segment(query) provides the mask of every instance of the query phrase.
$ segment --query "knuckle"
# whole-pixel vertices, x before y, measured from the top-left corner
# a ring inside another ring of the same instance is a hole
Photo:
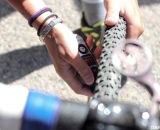
[[[82,89],[84,88],[80,87],[76,87],[76,88],[72,90],[77,94],[82,94]]]
[[[144,26],[141,26],[140,29],[140,30],[141,35],[144,31]]]
[[[74,59],[73,55],[71,53],[67,53],[61,57],[65,58],[64,59],[70,62],[72,62]]]
[[[107,5],[110,1],[111,0],[105,0],[105,2]]]
[[[58,66],[57,68],[55,68],[56,73],[58,73],[61,77],[62,75],[62,68],[61,70]]]
[[[74,59],[74,55],[71,50],[65,50],[61,49],[59,54],[60,58],[64,59],[68,61],[72,61]]]
[[[80,94],[82,93],[78,90],[74,90],[74,91],[76,94]]]
[[[64,66],[60,64],[56,66],[55,69],[56,73],[60,76],[63,77],[63,76],[65,72]]]
[[[141,24],[137,24],[136,27],[138,31],[139,35],[140,35],[144,32],[144,28],[143,24],[139,23]]]
[[[83,68],[79,67],[79,71],[78,71],[81,76],[81,77],[85,78],[83,77],[87,77],[87,76],[90,72],[88,67],[81,67]]]

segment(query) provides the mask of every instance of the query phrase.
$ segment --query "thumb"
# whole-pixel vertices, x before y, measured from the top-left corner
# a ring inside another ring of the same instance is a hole
[[[120,10],[120,6],[118,5],[121,3],[116,3],[120,1],[112,0],[105,0],[105,5],[107,13],[105,20],[105,24],[111,26],[112,26],[118,23]]]
[[[72,64],[72,65],[76,70],[87,85],[92,85],[94,81],[94,76],[90,68],[87,64],[80,56],[81,55],[77,55],[77,56],[71,64]]]

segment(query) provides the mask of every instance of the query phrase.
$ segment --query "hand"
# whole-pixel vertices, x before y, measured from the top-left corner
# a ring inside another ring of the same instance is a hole
[[[105,23],[108,25],[115,25],[118,21],[120,16],[124,17],[127,23],[127,38],[137,38],[143,33],[144,29],[143,25],[142,25],[140,17],[139,8],[137,0],[105,0],[105,6],[107,11],[107,15],[105,19]]]
[[[85,95],[90,96],[93,94],[89,91],[89,89],[84,88],[84,87],[77,78],[76,76],[77,72],[78,72],[87,85],[91,85],[94,81],[94,77],[92,72],[88,65],[85,62],[80,56],[78,50],[78,45],[75,34],[73,34],[71,30],[63,24],[60,23],[55,26],[49,34],[49,36],[45,38],[45,42],[49,53],[53,63],[56,71],[63,79],[76,93]]]

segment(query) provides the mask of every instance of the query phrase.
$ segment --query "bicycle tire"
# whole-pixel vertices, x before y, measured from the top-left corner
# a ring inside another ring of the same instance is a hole
[[[104,100],[107,99],[112,100],[116,100],[119,92],[125,83],[127,78],[123,76],[118,72],[115,69],[112,63],[111,56],[112,58],[112,53],[117,44],[119,43],[126,38],[126,23],[124,19],[122,18],[121,17],[119,21],[115,26],[111,27],[106,27],[104,34],[102,45],[102,51],[100,57],[100,61],[98,69],[98,72],[94,87],[94,97],[93,95],[92,99],[100,99]]]

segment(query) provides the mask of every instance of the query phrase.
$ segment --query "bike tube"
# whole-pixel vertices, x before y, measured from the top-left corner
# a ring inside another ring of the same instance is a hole
[[[103,48],[101,53],[100,60],[97,77],[94,88],[94,97],[93,95],[92,99],[102,99],[104,100],[107,99],[112,100],[116,100],[119,92],[125,83],[127,78],[123,76],[118,72],[115,69],[112,63],[111,56],[112,58],[112,53],[117,44],[121,43],[126,37],[126,24],[125,20],[121,17],[117,25],[116,25],[112,27],[106,27],[105,29],[104,36],[102,44],[102,48]]]

